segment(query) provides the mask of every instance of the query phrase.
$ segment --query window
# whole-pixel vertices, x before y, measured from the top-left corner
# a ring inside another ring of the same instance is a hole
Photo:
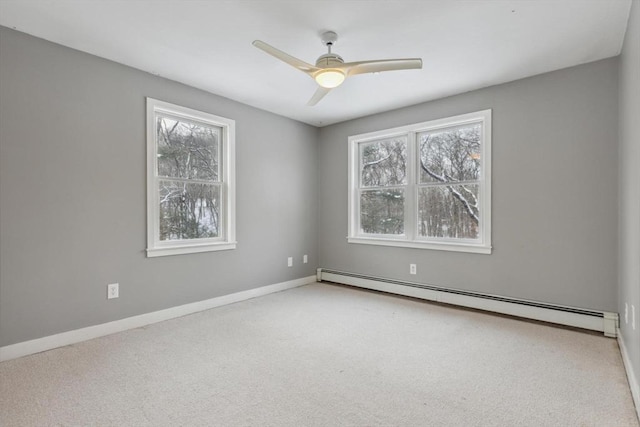
[[[491,248],[491,109],[478,112],[381,131],[349,137],[349,243],[356,243],[469,252],[490,254]]]
[[[234,172],[235,122],[229,119],[147,98],[147,221],[148,257],[231,249],[235,249],[235,185]]]

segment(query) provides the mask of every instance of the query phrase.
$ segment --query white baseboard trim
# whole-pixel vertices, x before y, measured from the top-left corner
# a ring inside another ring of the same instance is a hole
[[[316,281],[316,275],[301,278],[226,295],[210,299],[169,308],[106,323],[74,330],[6,346],[0,348],[0,362],[92,339],[132,329],[218,307],[305,285]]]
[[[623,336],[618,329],[617,334],[617,339],[621,354],[628,381],[638,417],[640,420],[640,387],[632,365],[629,356],[626,345]]]
[[[613,313],[551,304],[472,292],[402,281],[324,269],[319,268],[317,272],[317,281],[326,281],[422,299],[432,301],[477,309],[563,325],[603,332],[607,336],[615,338],[618,324],[618,313]]]

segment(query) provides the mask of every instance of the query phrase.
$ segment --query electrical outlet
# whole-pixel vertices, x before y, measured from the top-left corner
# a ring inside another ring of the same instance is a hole
[[[288,267],[292,267],[293,265],[293,257],[288,257],[287,262]]]
[[[108,284],[107,287],[107,298],[110,299],[119,298],[119,285],[118,283],[114,283],[112,284]]]
[[[417,274],[417,268],[416,264],[410,264],[410,274],[414,275]]]
[[[624,314],[624,318],[625,324],[628,324],[628,303],[625,302]]]
[[[304,264],[308,263],[308,257],[305,253],[305,255],[303,255],[303,263],[306,263]]]
[[[635,330],[636,328],[636,321],[635,310],[635,306],[633,305],[631,305],[632,319],[632,329]]]

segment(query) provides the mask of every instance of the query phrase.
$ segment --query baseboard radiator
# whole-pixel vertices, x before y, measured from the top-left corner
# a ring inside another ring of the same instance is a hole
[[[317,280],[336,283],[442,303],[477,309],[573,327],[602,332],[609,337],[615,337],[618,325],[618,314],[614,313],[552,304],[461,290],[359,274],[319,268],[317,272]]]

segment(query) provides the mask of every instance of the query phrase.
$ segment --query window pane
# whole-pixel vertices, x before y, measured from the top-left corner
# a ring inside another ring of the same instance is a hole
[[[477,239],[479,235],[479,220],[478,199],[479,185],[475,184],[465,185],[444,185],[420,187],[418,197],[418,232],[421,237],[437,237],[444,238]]]
[[[164,180],[159,180],[160,212],[160,231],[159,236],[161,241],[172,240],[206,238],[218,237],[220,232],[220,185],[196,184]]]
[[[360,196],[360,225],[362,232],[369,234],[394,234],[399,235],[404,233],[404,190],[400,189],[392,189],[388,190],[375,190],[363,191]]]
[[[406,171],[407,143],[405,137],[401,137],[387,140],[360,144],[361,172],[361,185],[364,187],[370,187],[396,185],[406,184],[407,180]]]
[[[219,155],[219,144],[221,132],[220,128],[203,124],[197,124],[187,121],[182,121],[169,117],[157,116],[157,128],[158,176],[218,181],[219,171],[218,161]]]
[[[480,179],[481,155],[481,124],[478,123],[455,128],[443,129],[431,132],[420,133],[418,136],[420,156],[420,182],[436,182],[469,181]]]

